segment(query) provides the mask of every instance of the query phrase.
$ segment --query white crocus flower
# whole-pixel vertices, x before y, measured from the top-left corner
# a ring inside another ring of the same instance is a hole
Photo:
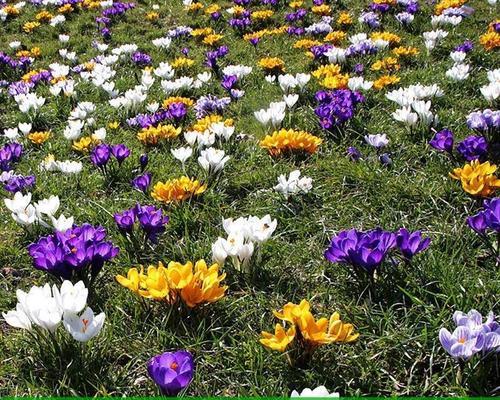
[[[300,394],[295,390],[293,390],[290,397],[312,397],[316,398],[333,397],[339,397],[339,393],[334,392],[330,393],[326,388],[325,386],[319,386],[311,390],[310,388],[305,388]]]
[[[60,206],[60,201],[58,196],[51,195],[48,199],[43,199],[38,202],[34,204],[38,218],[41,219],[43,214],[48,216],[52,216],[56,213]]]
[[[200,155],[198,158],[198,162],[203,169],[208,172],[212,173],[216,173],[223,169],[226,163],[230,157],[225,155],[224,150],[212,148],[211,146],[210,148],[201,151]]]
[[[251,240],[260,243],[267,241],[275,230],[277,226],[277,219],[272,220],[269,214],[268,214],[261,218],[253,216],[248,218],[251,225]]]
[[[416,113],[412,112],[410,107],[404,107],[400,109],[397,109],[393,114],[392,112],[392,117],[397,121],[404,123],[406,125],[410,126],[414,126],[417,124],[418,120],[418,116]]]
[[[370,145],[378,149],[379,148],[384,147],[388,144],[389,140],[386,134],[370,134],[365,136],[365,141]]]
[[[308,193],[312,188],[312,179],[308,177],[300,177],[300,170],[293,170],[289,175],[288,179],[285,174],[278,177],[278,184],[274,188],[277,192],[282,193],[287,200],[291,194],[304,193]]]
[[[466,64],[457,64],[453,66],[453,67],[446,71],[445,75],[450,79],[454,81],[462,81],[468,78],[469,76],[470,65]]]
[[[17,303],[15,310],[11,310],[6,313],[1,312],[6,323],[13,327],[17,328],[31,330],[31,321],[25,311],[21,303]]]
[[[12,200],[7,198],[4,199],[4,202],[7,208],[13,213],[19,213],[26,209],[31,202],[32,194],[28,192],[25,196],[22,192],[16,192]]]
[[[15,222],[21,225],[25,226],[29,226],[35,223],[38,219],[36,213],[35,207],[34,206],[30,204],[23,210],[17,213],[12,213],[11,215]]]
[[[224,247],[224,245],[225,239],[219,237],[216,242],[212,244],[212,257],[213,261],[222,266],[228,256],[228,255]]]
[[[234,126],[227,126],[222,122],[216,122],[218,123],[213,123],[210,125],[209,130],[217,136],[222,138],[225,140],[229,140],[230,137],[234,134],[235,128]]]
[[[77,341],[82,342],[86,342],[100,333],[104,323],[105,317],[104,313],[97,314],[96,316],[90,307],[87,307],[81,316],[74,314],[64,314],[63,323],[65,328],[72,336]]]
[[[43,287],[33,286],[28,293],[19,290],[16,292],[18,300],[26,314],[33,323],[44,329],[54,332],[61,321],[63,311],[56,301],[52,294],[51,287],[47,284]]]
[[[26,136],[27,135],[31,132],[32,126],[32,124],[30,123],[19,123],[18,126],[19,130],[23,133],[22,134]]]
[[[290,109],[296,104],[299,98],[299,95],[297,94],[288,94],[290,95],[285,95],[284,94],[283,99],[286,104],[286,106]]]
[[[187,147],[182,147],[175,149],[171,149],[171,153],[174,157],[174,158],[178,160],[184,165],[185,161],[192,155],[193,151],[191,147],[185,146]]]
[[[88,290],[84,284],[82,280],[73,285],[72,281],[64,280],[59,290],[54,284],[52,289],[56,301],[64,313],[76,314],[82,311],[85,307],[87,300],[88,294]]]
[[[65,232],[73,226],[74,222],[74,217],[72,216],[68,218],[67,218],[62,214],[57,218],[50,216],[50,217],[52,225],[56,231],[61,232]]]

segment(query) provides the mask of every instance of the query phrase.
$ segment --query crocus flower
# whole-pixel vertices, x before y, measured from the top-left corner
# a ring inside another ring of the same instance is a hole
[[[148,164],[149,159],[147,154],[142,154],[139,159],[141,171],[142,172],[144,171]]]
[[[389,251],[396,246],[396,235],[378,228],[374,230],[364,232],[353,229],[346,231],[341,231],[338,235],[333,237],[329,247],[324,254],[326,259],[334,263],[338,263],[351,264],[352,266],[361,268],[367,272],[372,273],[381,265]]]
[[[309,397],[316,398],[335,397],[339,397],[339,393],[335,392],[331,392],[331,393],[327,390],[325,386],[319,386],[313,389],[307,388],[306,388],[302,390],[303,391],[299,393],[295,390],[293,390],[290,397]]]
[[[457,150],[460,154],[465,160],[470,161],[482,158],[487,155],[488,149],[488,144],[486,140],[483,136],[471,135],[466,138],[457,145]]]
[[[430,243],[430,238],[422,238],[421,231],[416,231],[411,233],[407,230],[405,228],[401,228],[398,233],[396,239],[396,244],[399,249],[403,255],[407,259],[412,259],[414,255],[415,255],[427,249]]]
[[[111,147],[111,151],[112,155],[116,158],[119,164],[121,164],[126,158],[130,156],[131,151],[130,150],[126,145],[122,144],[118,144]]]
[[[134,178],[131,183],[134,188],[144,193],[146,193],[151,183],[152,178],[152,174],[148,172],[145,173]]]
[[[119,230],[123,233],[128,233],[132,232],[134,225],[136,216],[135,211],[135,207],[131,208],[123,211],[124,212],[114,214],[114,219],[117,225]]]
[[[155,207],[151,205],[144,206],[136,205],[136,213],[139,224],[146,234],[146,236],[151,242],[156,243],[158,239],[157,238],[159,234],[164,232],[166,229],[165,225],[169,223],[169,217],[163,214],[162,210]]]
[[[449,130],[445,129],[438,132],[434,135],[433,139],[428,142],[434,148],[439,151],[443,151],[451,154],[453,149],[454,138],[453,133]]]
[[[90,158],[93,165],[100,168],[104,168],[108,162],[111,156],[111,148],[109,145],[105,144],[100,144],[93,149],[90,155]]]
[[[475,354],[481,351],[484,343],[484,336],[481,332],[479,335],[475,335],[468,326],[459,326],[451,333],[445,328],[441,328],[439,332],[439,339],[442,346],[452,357],[466,361],[472,357]]]
[[[83,313],[79,317],[77,314],[65,313],[63,319],[63,325],[76,341],[82,342],[86,342],[100,333],[104,323],[105,317],[104,313],[97,314],[96,316],[90,307],[87,307]]]
[[[194,375],[194,361],[192,355],[187,351],[182,350],[174,352],[166,352],[160,355],[155,356],[149,360],[147,368],[151,379],[159,386],[162,393],[168,396],[176,396],[182,390],[188,386],[192,380]]]

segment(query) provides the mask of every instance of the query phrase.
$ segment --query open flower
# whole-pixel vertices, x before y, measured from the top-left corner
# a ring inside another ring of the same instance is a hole
[[[275,317],[289,324],[290,328],[286,331],[280,323],[276,325],[274,334],[263,332],[260,341],[263,345],[273,350],[284,352],[291,346],[290,361],[294,363],[306,364],[310,359],[315,349],[320,345],[334,343],[349,343],[355,341],[360,334],[354,333],[354,327],[341,321],[338,313],[333,313],[330,319],[322,318],[316,320],[310,311],[310,306],[308,301],[302,300],[300,304],[289,303],[285,305],[282,312],[274,312]]]
[[[86,342],[99,334],[103,326],[106,314],[102,313],[95,315],[91,307],[87,307],[83,313],[79,317],[77,314],[69,313],[64,313],[63,325],[76,341],[82,342]]]
[[[149,360],[147,368],[151,379],[159,386],[162,393],[167,396],[176,396],[182,390],[188,386],[192,380],[194,375],[194,363],[192,355],[188,351],[183,350],[174,352],[166,352],[160,355],[155,356]]]
[[[169,180],[163,183],[159,182],[154,186],[151,194],[154,199],[161,202],[170,203],[183,201],[195,196],[202,194],[207,189],[206,185],[202,185],[198,180],[194,180],[183,175],[181,178]]]
[[[323,141],[322,139],[304,131],[300,131],[283,129],[274,132],[270,135],[268,135],[260,142],[260,146],[267,149],[271,155],[278,155],[284,152],[293,151],[304,151],[311,154],[316,152],[318,147]]]
[[[462,187],[466,192],[474,196],[487,197],[493,193],[500,185],[500,180],[493,174],[497,169],[496,165],[492,164],[488,161],[482,163],[478,160],[473,160],[462,168],[455,168],[450,175],[453,179],[461,180]]]

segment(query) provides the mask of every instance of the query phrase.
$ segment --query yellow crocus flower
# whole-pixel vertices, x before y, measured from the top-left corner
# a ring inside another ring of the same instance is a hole
[[[274,335],[270,333],[264,331],[260,334],[262,334],[262,338],[260,339],[260,343],[272,350],[283,352],[285,351],[287,347],[294,339],[296,334],[296,330],[294,326],[290,327],[286,332],[281,324],[276,324],[275,331]]]

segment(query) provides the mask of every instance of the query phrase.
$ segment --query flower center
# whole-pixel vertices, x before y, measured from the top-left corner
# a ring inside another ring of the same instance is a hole
[[[466,339],[464,338],[459,338],[458,341],[458,343],[462,343],[461,344],[465,343]]]
[[[82,323],[83,325],[82,330],[81,328],[82,333],[85,333],[88,327],[89,321],[88,319],[82,319]]]
[[[174,370],[177,370],[178,366],[178,365],[175,361],[171,363],[170,368]]]

